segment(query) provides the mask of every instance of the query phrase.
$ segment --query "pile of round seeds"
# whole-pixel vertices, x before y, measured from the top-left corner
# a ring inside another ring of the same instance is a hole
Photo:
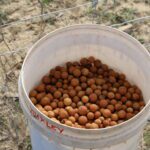
[[[117,72],[110,68],[105,64],[91,56],[88,58],[83,58],[79,61],[71,62],[67,62],[65,66],[57,66],[50,70],[49,74],[43,77],[41,83],[32,90],[29,94],[29,96],[33,104],[44,114],[50,118],[55,121],[72,127],[81,128],[93,129],[98,128],[104,128],[109,126],[113,126],[123,122],[131,118],[137,114],[145,105],[141,91],[136,85],[131,85],[126,79],[125,75]]]

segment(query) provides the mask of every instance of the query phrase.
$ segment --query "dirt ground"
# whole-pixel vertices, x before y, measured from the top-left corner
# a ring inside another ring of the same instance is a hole
[[[78,6],[85,3],[92,2],[89,0],[21,0],[0,0],[0,150],[28,150],[32,149],[31,146],[29,134],[27,126],[27,122],[22,113],[19,103],[17,87],[17,83],[21,65],[24,59],[26,53],[29,47],[45,34],[58,28],[63,27],[67,25],[87,23],[93,23],[107,25],[111,25],[121,23],[125,21],[134,19],[145,16],[150,16],[150,0],[101,0],[94,8],[91,4],[69,10],[57,12],[49,14],[50,12],[61,10],[67,8]],[[137,39],[143,44],[145,45],[148,50],[150,50],[150,19],[142,21],[115,26],[117,28],[128,33]],[[150,150],[150,123],[148,123],[144,131],[143,138],[141,138],[141,150]],[[41,16],[37,17],[32,17],[39,15],[44,14],[49,13],[48,15]],[[23,21],[24,18],[27,21]]]

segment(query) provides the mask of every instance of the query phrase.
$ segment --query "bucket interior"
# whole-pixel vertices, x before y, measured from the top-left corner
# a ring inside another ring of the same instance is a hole
[[[31,89],[36,85],[37,85],[42,77],[49,72],[50,69],[58,65],[61,65],[68,61],[78,60],[82,57],[93,56],[100,59],[104,63],[105,63],[116,70],[125,74],[126,74],[128,80],[139,87],[142,90],[146,104],[149,100],[150,96],[149,88],[150,90],[150,61],[148,53],[137,41],[128,35],[111,28],[107,27],[102,27],[98,25],[80,25],[61,29],[49,34],[43,38],[37,43],[36,43],[32,49],[28,54],[24,62],[22,72],[22,77],[25,90],[28,94]]]

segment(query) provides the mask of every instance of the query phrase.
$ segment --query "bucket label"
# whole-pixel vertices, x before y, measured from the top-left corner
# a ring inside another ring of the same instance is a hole
[[[56,126],[51,124],[41,116],[35,112],[32,108],[30,108],[30,112],[33,117],[44,124],[44,125],[52,131],[55,132],[59,132],[57,133],[62,134],[64,130],[65,129],[62,129]]]

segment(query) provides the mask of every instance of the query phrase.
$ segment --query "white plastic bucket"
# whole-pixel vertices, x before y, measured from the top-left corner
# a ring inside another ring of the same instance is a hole
[[[20,103],[25,115],[29,121],[29,125],[33,150],[80,150],[84,149],[105,150],[136,150],[138,145],[139,139],[150,112],[150,91],[149,93],[150,85],[150,55],[142,45],[136,40],[130,36],[113,28],[97,25],[76,25],[57,30],[45,36],[34,45],[28,53],[24,61],[20,76],[19,87]],[[140,113],[131,119],[125,122],[115,126],[102,129],[93,129],[89,130],[85,129],[78,129],[69,127],[62,124],[59,124],[51,120],[40,112],[31,102],[28,96],[29,91],[38,83],[41,77],[47,73],[51,68],[69,61],[78,60],[82,57],[91,55],[101,59],[105,63],[113,68],[126,74],[128,79],[140,87],[143,93],[146,105]]]

